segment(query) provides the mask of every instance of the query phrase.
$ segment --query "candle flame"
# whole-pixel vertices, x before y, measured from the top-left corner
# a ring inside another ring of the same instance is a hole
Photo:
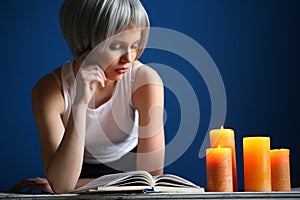
[[[223,125],[222,124],[221,129],[224,129]]]
[[[221,148],[220,144],[219,146],[218,144],[218,148]]]

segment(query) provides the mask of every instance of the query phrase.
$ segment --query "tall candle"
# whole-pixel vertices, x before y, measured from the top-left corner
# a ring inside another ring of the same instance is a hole
[[[210,192],[233,192],[232,171],[231,148],[209,148],[207,149],[206,150],[206,163],[207,185],[207,191]]]
[[[271,171],[272,187],[272,191],[289,191],[291,190],[290,179],[290,170],[289,153],[289,149],[273,149],[275,150],[271,150]]]
[[[236,163],[236,159],[235,140],[234,131],[231,129],[224,129],[222,126],[221,129],[215,129],[210,131],[210,143],[211,147],[217,147],[219,146],[224,147],[231,148],[232,156],[232,167],[233,173],[232,171],[233,177],[233,191],[238,191],[237,169]]]
[[[270,137],[247,137],[243,139],[243,144],[244,166],[244,183],[245,191],[264,192],[271,191],[271,174],[270,151]]]

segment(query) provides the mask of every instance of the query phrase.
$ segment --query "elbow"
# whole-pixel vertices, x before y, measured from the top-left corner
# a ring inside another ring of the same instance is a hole
[[[67,194],[73,192],[75,188],[74,187],[66,186],[62,185],[58,186],[53,185],[52,188],[53,192],[56,194]]]
[[[74,191],[75,187],[76,184],[72,184],[71,182],[73,181],[61,180],[60,179],[58,180],[48,179],[49,184],[54,194],[65,194],[70,193]]]
[[[49,170],[49,168],[45,171],[45,175],[52,190],[54,194],[67,194],[72,192],[75,190],[78,179],[78,177],[70,176],[70,174],[66,173],[67,172],[61,174],[56,171],[58,170]]]
[[[49,168],[45,171],[45,175],[52,190],[54,194],[65,194],[72,193],[75,189],[78,181],[78,177],[77,176],[73,176],[65,171],[62,173],[58,173],[57,171],[59,170],[53,170],[55,169],[49,170]]]

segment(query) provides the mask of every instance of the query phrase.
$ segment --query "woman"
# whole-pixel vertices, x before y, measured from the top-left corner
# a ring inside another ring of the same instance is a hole
[[[40,178],[23,180],[11,190],[15,191],[28,187],[30,191],[37,188],[54,193],[67,193],[101,175],[129,170],[147,170],[153,175],[163,174],[164,153],[163,104],[163,86],[160,78],[155,71],[137,60],[145,48],[149,29],[149,20],[146,12],[139,0],[65,0],[60,11],[60,21],[62,32],[74,57],[73,61],[68,62],[41,78],[34,87],[32,93],[32,107],[40,138],[43,166],[46,179]]]

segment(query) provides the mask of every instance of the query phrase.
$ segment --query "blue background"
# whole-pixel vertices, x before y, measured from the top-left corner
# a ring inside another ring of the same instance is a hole
[[[174,0],[170,1],[148,0],[141,0],[149,14],[152,26],[172,29],[183,33],[194,39],[206,49],[218,67],[225,85],[227,97],[227,112],[225,126],[235,129],[239,180],[239,189],[243,188],[242,138],[246,136],[262,135],[271,137],[271,148],[278,148],[283,147],[291,149],[291,178],[293,187],[300,186],[299,158],[300,154],[299,136],[300,69],[300,3],[296,0],[226,0]],[[0,35],[1,77],[0,81],[1,89],[0,103],[1,107],[0,162],[0,190],[7,190],[15,183],[24,178],[28,177],[43,176],[38,136],[31,109],[30,95],[33,85],[42,76],[72,57],[60,32],[58,21],[58,12],[62,1],[54,0],[41,1],[37,0],[0,0],[0,18],[1,30]],[[193,143],[180,159],[166,167],[166,172],[178,174],[199,184],[206,187],[205,164],[205,159],[198,159],[198,153],[209,123],[210,114],[210,101],[207,89],[200,75],[197,75],[185,60],[167,52],[159,51],[146,51],[141,60],[147,63],[152,62],[167,64],[182,72],[192,85],[201,103],[201,119],[197,135]],[[166,88],[166,109],[168,116],[166,123],[166,132],[167,142],[172,140],[180,122],[179,104],[174,94]],[[184,70],[180,69],[186,65]]]

